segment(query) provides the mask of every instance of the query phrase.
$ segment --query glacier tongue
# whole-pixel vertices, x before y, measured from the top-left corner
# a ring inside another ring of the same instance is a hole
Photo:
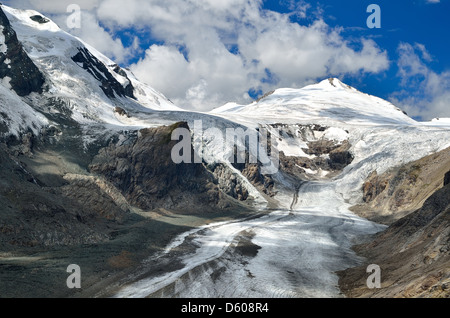
[[[328,80],[302,91],[280,90],[259,102],[267,113],[257,111],[258,103],[245,106],[230,104],[210,114],[252,129],[262,124],[273,127],[280,126],[288,133],[277,135],[277,145],[280,151],[285,151],[294,156],[306,156],[301,150],[312,136],[303,136],[298,132],[302,125],[324,125],[321,134],[312,137],[330,139],[339,142],[348,141],[355,159],[334,179],[304,182],[297,192],[289,187],[289,182],[284,183],[283,175],[277,175],[277,210],[257,219],[212,224],[179,236],[167,249],[163,257],[170,257],[172,249],[194,244],[196,252],[179,255],[183,268],[159,275],[148,273],[148,277],[120,289],[115,297],[244,297],[341,297],[335,272],[358,264],[362,261],[350,248],[361,236],[376,233],[386,228],[355,215],[348,209],[362,198],[361,186],[370,173],[375,170],[380,173],[390,168],[422,157],[450,146],[450,131],[448,127],[426,125],[412,120],[390,103],[361,93],[339,82],[333,81],[334,87]],[[256,248],[255,256],[242,255],[238,248],[243,240]],[[344,111],[353,110],[355,118],[343,120],[339,111],[334,114],[329,111],[330,106]],[[305,108],[311,112],[319,110],[329,113],[324,117],[302,116]],[[385,113],[368,115],[373,101],[374,108]],[[299,107],[299,100],[309,98],[309,106]],[[330,92],[334,92],[336,105],[330,105]],[[223,154],[217,149],[208,149],[208,154]],[[365,102],[364,107],[358,108],[358,100]],[[316,100],[323,94],[322,105]],[[276,113],[280,106],[285,112]]]

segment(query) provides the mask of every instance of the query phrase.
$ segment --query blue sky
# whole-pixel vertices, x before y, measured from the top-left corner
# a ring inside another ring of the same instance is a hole
[[[254,0],[164,0],[130,0],[126,2],[115,0],[77,0],[82,12],[81,29],[66,29],[91,44],[123,66],[131,69],[138,78],[159,90],[181,107],[206,111],[230,101],[246,104],[261,94],[279,87],[300,87],[333,76],[363,91],[389,100],[406,111],[414,118],[426,120],[436,117],[450,117],[450,50],[448,31],[450,27],[450,0],[389,1],[385,0],[276,0],[272,1]],[[64,29],[67,5],[75,1],[25,0],[4,1],[11,6],[35,9],[51,17]],[[381,7],[381,29],[369,29],[366,23],[369,14],[366,10],[371,3]]]
[[[388,70],[377,75],[368,76],[361,84],[359,80],[351,77],[346,78],[347,83],[365,91],[387,99],[394,92],[401,89],[400,85],[401,79],[397,76],[398,68],[395,62],[398,58],[397,50],[400,43],[423,44],[433,60],[426,64],[433,70],[439,72],[450,69],[450,47],[448,31],[450,27],[450,1],[444,1],[440,3],[428,3],[424,0],[414,1],[384,1],[380,0],[360,1],[345,0],[335,1],[319,1],[324,9],[324,21],[332,26],[341,26],[345,28],[344,34],[350,37],[372,37],[381,48],[387,50],[392,65]],[[362,14],[370,3],[378,4],[381,9],[381,29],[370,29],[366,27],[366,20],[370,13]]]

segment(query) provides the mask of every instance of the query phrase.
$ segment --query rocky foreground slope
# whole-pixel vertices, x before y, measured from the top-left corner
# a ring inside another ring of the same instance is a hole
[[[384,222],[389,225],[388,229],[378,234],[371,242],[355,245],[355,250],[366,259],[364,265],[340,272],[340,287],[348,297],[450,297],[450,289],[450,148],[379,175],[372,173],[363,187],[365,203],[354,207],[353,210],[371,219]],[[366,284],[367,274],[366,269],[369,264],[375,264],[381,267],[381,289],[369,289]]]

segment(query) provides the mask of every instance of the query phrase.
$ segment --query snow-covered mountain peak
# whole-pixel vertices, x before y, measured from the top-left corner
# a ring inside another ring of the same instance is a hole
[[[323,80],[317,84],[312,85],[310,86],[320,87],[324,89],[328,89],[341,90],[343,89],[348,90],[356,90],[356,89],[344,83],[337,78],[329,78],[324,80]]]
[[[300,89],[292,88],[280,88],[271,93],[267,94],[259,100],[248,105],[227,104],[212,111],[211,113],[225,117],[240,117],[245,118],[252,117],[260,121],[276,122],[282,120],[292,122],[305,122],[314,123],[335,122],[359,124],[412,124],[416,122],[398,108],[389,102],[380,98],[363,93],[335,78],[328,78],[316,84],[306,86]]]
[[[25,96],[25,102],[33,105],[36,110],[47,112],[61,112],[62,106],[64,114],[70,114],[71,118],[80,124],[99,123],[110,124],[118,126],[134,126],[140,124],[124,114],[129,114],[133,112],[174,111],[181,110],[160,93],[138,80],[130,71],[123,69],[110,59],[80,39],[64,31],[49,18],[34,10],[21,10],[1,5],[0,42],[0,67],[4,69],[0,74],[1,83],[6,89],[7,94]],[[35,74],[35,82],[39,84],[39,90],[24,87],[29,80],[25,78],[20,78],[20,70],[24,68],[26,62],[28,69],[32,69]],[[15,58],[13,53],[18,50],[21,52],[20,58]]]
[[[38,12],[34,10],[26,10],[16,9],[5,5],[1,5],[2,9],[9,15],[15,17],[9,22],[13,23],[19,20],[21,24],[43,31],[56,32],[63,32],[58,25],[49,18]]]

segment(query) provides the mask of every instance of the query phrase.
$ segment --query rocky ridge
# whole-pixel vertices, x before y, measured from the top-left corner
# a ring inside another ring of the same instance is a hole
[[[0,7],[0,39],[3,38],[3,41],[0,40],[0,77],[3,81],[7,80],[12,89],[20,96],[25,96],[33,92],[42,92],[45,80],[42,74],[33,62],[27,55],[17,37],[16,33],[2,9]]]
[[[392,170],[378,176],[375,172],[369,177],[363,188],[365,204],[357,206],[353,210],[374,220],[382,220],[390,226],[366,243],[354,246],[356,253],[366,258],[364,265],[339,272],[340,279],[339,284],[345,295],[349,297],[398,297],[402,298],[421,297],[450,297],[450,270],[448,266],[450,259],[450,185],[446,179],[450,172],[449,148],[440,152]],[[367,276],[366,269],[369,264],[376,264],[381,267],[382,283],[380,289],[368,289],[366,283]]]

